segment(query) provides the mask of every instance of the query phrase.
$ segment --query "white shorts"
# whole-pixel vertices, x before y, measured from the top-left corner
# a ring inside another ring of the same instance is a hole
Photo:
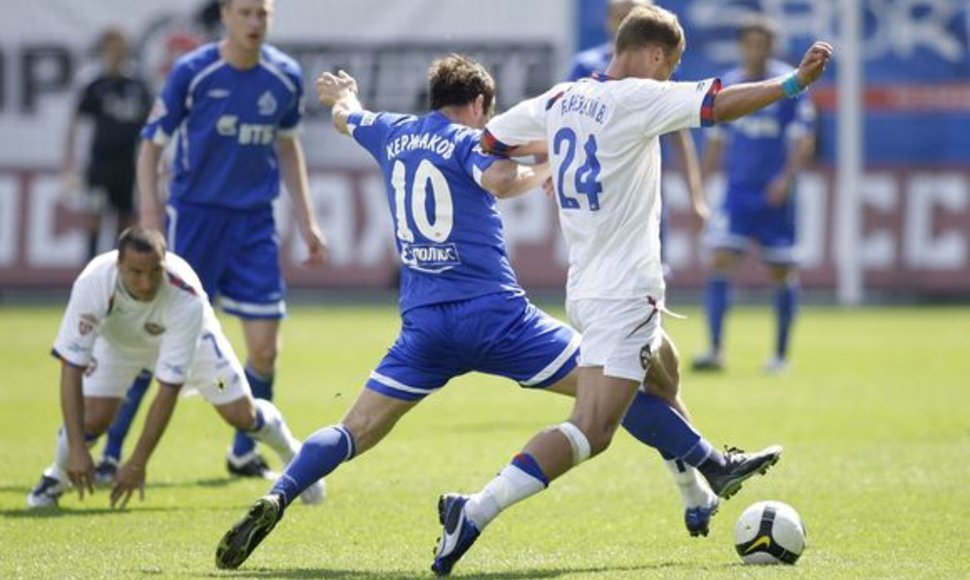
[[[242,367],[225,337],[207,333],[200,342],[193,365],[182,393],[190,391],[199,393],[213,405],[220,406],[248,396],[251,392]],[[141,353],[121,350],[100,337],[94,344],[92,361],[85,372],[83,380],[83,393],[85,397],[123,398],[135,378],[144,368],[153,372],[157,359],[157,353]]]
[[[643,298],[639,299],[587,299],[567,300],[566,308],[571,324],[583,334],[578,363],[580,367],[602,366],[606,376],[631,380],[639,383],[644,380],[651,356],[661,347],[663,336],[661,325],[661,313],[653,299]]]

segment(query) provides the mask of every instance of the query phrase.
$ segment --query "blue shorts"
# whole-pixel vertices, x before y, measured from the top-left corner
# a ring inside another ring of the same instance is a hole
[[[535,307],[523,295],[493,294],[473,299],[414,308],[402,314],[402,330],[394,345],[372,373],[366,384],[368,388],[394,398],[411,401],[419,400],[444,386],[452,378],[474,371],[510,378],[525,387],[543,388],[558,382],[576,366],[581,337],[576,331]]]
[[[248,319],[278,319],[285,315],[285,287],[279,263],[279,247],[272,206],[245,210],[230,209],[174,202],[167,206],[167,233],[169,249],[186,260],[197,273],[207,294],[214,303],[217,299],[226,312]]]
[[[786,204],[776,207],[763,202],[757,203],[729,203],[732,199],[750,199],[755,196],[728,191],[726,197],[728,204],[712,217],[706,236],[705,245],[711,249],[725,249],[740,252],[745,251],[749,241],[753,240],[760,245],[762,260],[768,263],[782,265],[791,265],[797,263],[796,242],[795,200],[791,197]]]

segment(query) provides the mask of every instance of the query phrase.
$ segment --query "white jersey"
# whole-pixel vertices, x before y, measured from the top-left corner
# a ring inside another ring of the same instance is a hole
[[[714,97],[721,85],[717,79],[685,83],[633,78],[618,80],[600,77],[559,84],[542,95],[519,104],[487,124],[484,144],[497,151],[538,140],[547,140],[563,233],[569,249],[568,300],[589,299],[663,298],[664,282],[660,258],[661,174],[659,135],[685,128],[711,124]]]
[[[74,282],[69,302],[53,347],[53,354],[71,365],[86,367],[96,363],[92,355],[97,340],[108,341],[114,351],[135,359],[154,361],[152,370],[159,381],[179,385],[186,384],[202,336],[208,332],[221,337],[221,329],[196,274],[183,259],[171,253],[165,255],[163,279],[155,298],[150,302],[136,301],[123,287],[117,265],[118,254],[116,250],[98,256],[89,263]]]

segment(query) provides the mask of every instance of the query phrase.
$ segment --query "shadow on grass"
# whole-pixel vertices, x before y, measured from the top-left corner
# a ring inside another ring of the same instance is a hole
[[[238,477],[231,477],[227,476],[194,480],[176,481],[168,481],[150,482],[146,484],[146,491],[155,488],[161,489],[168,488],[180,488],[199,487],[218,488],[225,487],[237,481],[243,481]],[[32,485],[0,485],[0,493],[14,493],[26,495],[32,489]],[[109,490],[110,486],[99,486],[95,489],[104,490]]]
[[[30,508],[0,510],[0,514],[3,518],[24,519],[37,519],[96,516],[102,516],[108,514],[119,515],[136,514],[144,512],[171,512],[183,509],[176,506],[140,507],[133,508],[129,505],[126,509],[113,509],[109,507],[91,508],[63,508],[55,507],[30,509]]]
[[[601,574],[605,577],[619,573],[630,573],[655,574],[679,569],[684,572],[695,572],[728,571],[736,564],[725,564],[713,565],[679,561],[665,561],[650,564],[631,566],[613,566],[537,569],[528,570],[463,574],[459,571],[455,577],[482,580],[523,580],[549,578],[580,574]],[[365,579],[409,580],[425,580],[430,577],[430,571],[426,572],[346,570],[326,568],[256,568],[247,570],[215,572],[199,576],[207,578],[236,578],[240,579],[285,578],[335,578],[348,580]]]

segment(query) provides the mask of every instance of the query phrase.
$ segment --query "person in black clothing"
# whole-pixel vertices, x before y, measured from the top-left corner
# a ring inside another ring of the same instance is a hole
[[[135,154],[141,128],[152,104],[152,95],[146,83],[128,70],[128,41],[122,30],[111,28],[102,33],[97,46],[101,59],[101,68],[90,82],[83,86],[68,129],[65,144],[64,172],[68,177],[77,175],[75,156],[77,134],[82,119],[90,119],[93,123],[93,135],[90,145],[88,163],[84,177],[89,196],[87,201],[88,259],[98,254],[98,239],[105,207],[109,207],[117,213],[117,232],[134,223]]]

